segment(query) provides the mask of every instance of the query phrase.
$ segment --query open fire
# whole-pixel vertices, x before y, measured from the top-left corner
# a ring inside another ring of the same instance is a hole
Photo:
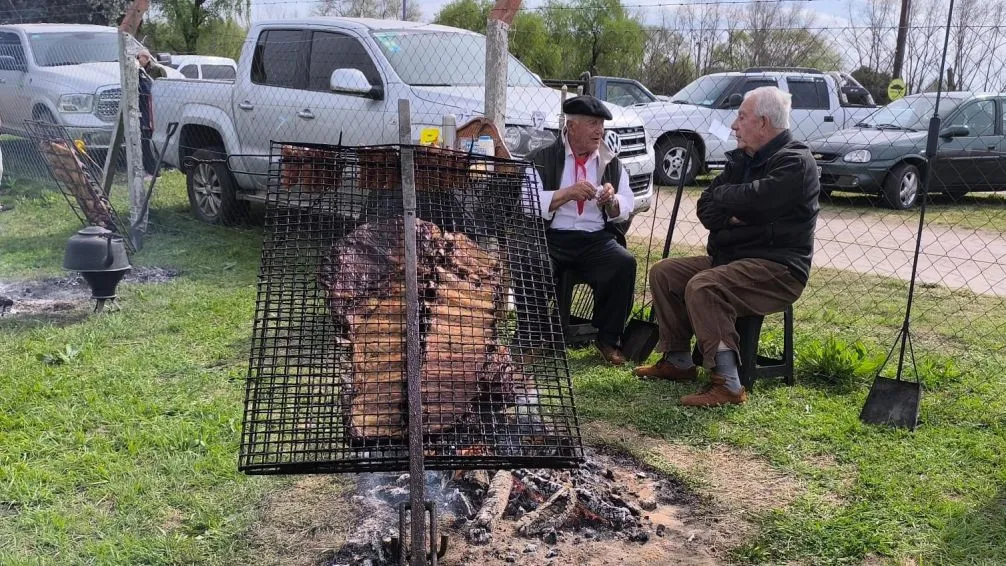
[[[662,554],[657,541],[672,537],[687,543],[703,530],[686,518],[700,501],[675,480],[643,467],[628,458],[588,451],[586,462],[577,470],[545,470],[426,472],[427,496],[436,501],[440,512],[440,531],[450,542],[443,564],[578,564],[595,563],[579,556],[594,547],[611,548],[616,543],[636,548],[655,546],[648,552],[656,557]],[[354,537],[325,566],[375,566],[394,563],[398,534],[394,528],[397,505],[408,499],[409,474],[374,474],[361,477],[353,502],[364,518],[356,529]]]

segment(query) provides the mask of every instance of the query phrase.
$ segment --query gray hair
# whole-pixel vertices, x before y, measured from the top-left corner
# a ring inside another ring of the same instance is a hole
[[[784,92],[777,87],[767,86],[754,89],[745,94],[745,100],[754,98],[754,112],[756,116],[765,117],[773,128],[781,130],[790,128],[791,94]]]

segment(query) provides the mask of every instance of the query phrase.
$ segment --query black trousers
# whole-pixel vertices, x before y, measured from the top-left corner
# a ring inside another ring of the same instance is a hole
[[[157,162],[153,152],[152,131],[153,130],[141,128],[141,136],[142,162],[143,168],[146,174],[151,175],[155,173]]]
[[[558,273],[564,270],[572,270],[580,276],[592,290],[594,295],[593,326],[598,329],[598,340],[611,345],[619,345],[632,306],[636,273],[636,259],[616,241],[614,234],[607,231],[588,232],[550,229],[546,233],[549,255]]]

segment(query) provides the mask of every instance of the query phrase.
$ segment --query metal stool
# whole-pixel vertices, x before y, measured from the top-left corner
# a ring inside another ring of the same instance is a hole
[[[752,391],[756,379],[783,377],[787,386],[793,386],[794,379],[793,308],[789,306],[783,311],[784,323],[783,351],[781,359],[763,356],[758,353],[761,330],[765,316],[754,315],[737,318],[735,326],[739,335],[740,364],[739,371],[740,381],[747,391]],[[693,351],[693,359],[698,366],[702,364],[702,354],[697,347]]]

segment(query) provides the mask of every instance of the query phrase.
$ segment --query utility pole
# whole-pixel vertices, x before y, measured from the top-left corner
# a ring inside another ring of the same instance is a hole
[[[407,20],[407,0],[402,0],[402,20],[405,21]]]
[[[901,5],[901,10],[896,44],[896,48],[892,78],[902,78],[902,72],[907,35],[910,7],[910,0],[902,0]]]

